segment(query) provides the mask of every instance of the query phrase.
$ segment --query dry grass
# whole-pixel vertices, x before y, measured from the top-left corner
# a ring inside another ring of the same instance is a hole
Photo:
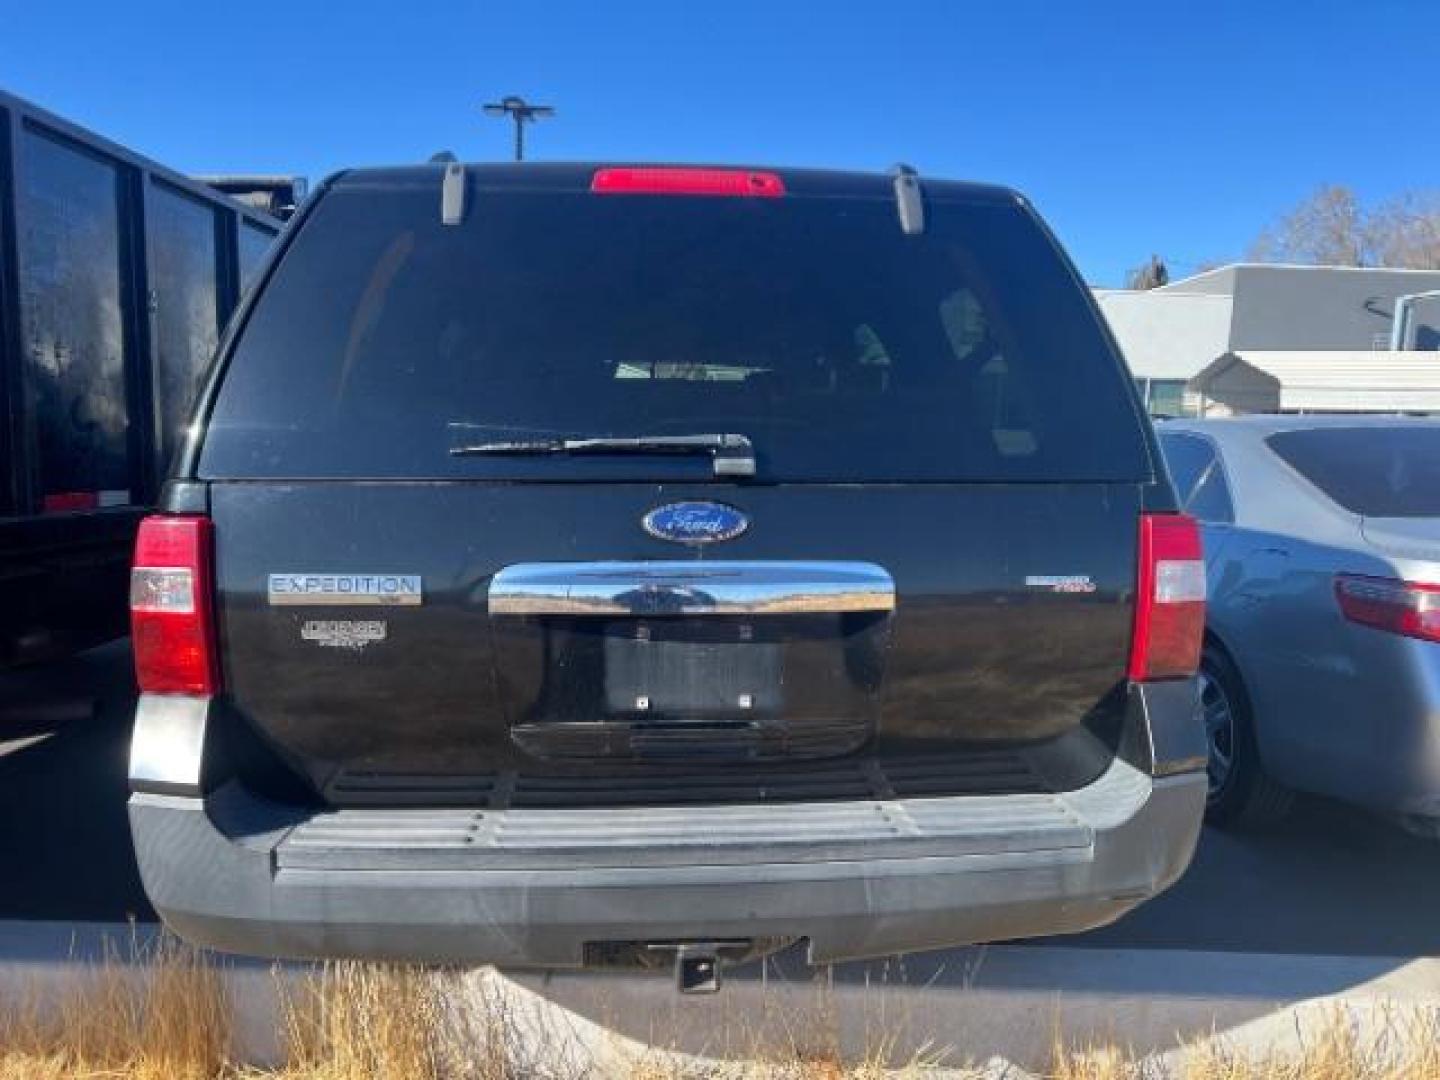
[[[19,1001],[6,1001],[0,1012],[0,1080],[47,1080],[52,1077],[139,1080],[206,1080],[223,1075],[229,1051],[231,1006],[222,974],[193,950],[167,938],[146,952],[132,944],[128,958],[113,953],[89,971],[78,987],[57,1000],[38,992],[20,995]]]
[[[1432,1008],[1381,1008],[1381,1014],[1362,1027],[1356,1018],[1337,1006],[1299,1036],[1300,1050],[1287,1053],[1245,1054],[1226,1048],[1222,1038],[1179,1050],[1164,1066],[1136,1061],[1133,1056],[1114,1047],[1095,1048],[1085,1052],[1057,1047],[1046,1080],[1197,1080],[1440,1080],[1440,1013]]]
[[[78,987],[59,998],[37,990],[0,1001],[0,1080],[519,1080],[618,1075],[637,1080],[876,1080],[882,1076],[921,1079],[964,1053],[914,1056],[895,1069],[896,1039],[872,1037],[861,1061],[842,1060],[837,1018],[818,1012],[786,1026],[786,1039],[750,1044],[743,1028],[727,1029],[708,1063],[653,1050],[608,1046],[604,1066],[577,1057],[569,1033],[549,1030],[554,1017],[518,1012],[514,1000],[460,974],[345,963],[276,976],[280,1062],[269,1069],[238,1063],[232,1051],[234,1015],[226,975],[213,960],[167,938],[142,957],[113,955],[90,969]],[[1440,1012],[1396,1009],[1363,1026],[1337,1008],[1295,1054],[1254,1057],[1229,1052],[1214,1040],[1168,1055],[1166,1062],[1141,1061],[1122,1048],[1057,1046],[1045,1080],[1440,1080]],[[985,1076],[1021,1080],[1029,1074],[991,1069]]]
[[[288,1080],[341,1080],[439,1077],[442,1073],[444,1048],[437,1036],[443,1018],[442,1003],[431,982],[404,969],[369,968],[341,962],[285,988],[282,1015],[288,1062],[270,1074]]]

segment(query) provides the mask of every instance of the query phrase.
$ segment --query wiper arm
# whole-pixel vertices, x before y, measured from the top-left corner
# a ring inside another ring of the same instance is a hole
[[[530,440],[512,440],[456,445],[449,451],[453,456],[575,454],[627,455],[676,454],[708,454],[712,457],[715,476],[752,476],[756,473],[753,446],[748,437],[738,434],[661,435],[622,437],[594,437]]]

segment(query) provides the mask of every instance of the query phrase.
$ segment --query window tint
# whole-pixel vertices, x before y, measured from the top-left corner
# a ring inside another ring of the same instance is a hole
[[[1201,521],[1209,523],[1232,523],[1234,519],[1233,506],[1228,483],[1220,459],[1216,457],[1201,478],[1184,509]]]
[[[1378,517],[1419,517],[1440,516],[1440,426],[1415,426],[1310,429],[1278,433],[1266,440],[1273,451],[1340,506],[1355,514]]]
[[[1162,430],[1159,434],[1161,447],[1172,477],[1181,509],[1202,521],[1212,523],[1229,523],[1234,521],[1233,505],[1222,462],[1212,442],[1207,438],[1181,432],[1167,432]]]
[[[1202,473],[1213,460],[1215,455],[1211,444],[1206,440],[1197,436],[1163,430],[1162,425],[1159,435],[1162,451],[1176,489],[1177,499],[1182,507],[1188,502]]]
[[[239,226],[238,235],[239,273],[242,293],[248,289],[261,262],[276,238],[274,234],[242,219]]]
[[[38,480],[43,510],[62,511],[131,501],[131,494],[119,229],[118,178],[114,165],[63,144],[35,129],[23,131],[18,192],[19,252],[22,266],[20,300],[25,375],[38,445]]]
[[[1107,346],[1086,295],[1041,228],[1017,205],[933,203],[922,237],[904,235],[890,200],[662,198],[486,191],[460,227],[441,224],[438,178],[434,185],[330,192],[316,208],[267,285],[228,369],[207,436],[200,468],[208,476],[704,477],[708,464],[692,458],[456,457],[449,449],[464,443],[593,434],[741,433],[755,443],[760,478],[802,481],[1018,479],[1142,479],[1147,469],[1141,428],[1119,364]]]
[[[169,461],[181,426],[186,422],[196,386],[216,346],[219,326],[215,213],[209,207],[161,183],[151,185],[148,213],[150,286],[154,300],[153,321],[157,369],[154,382],[159,426],[158,440],[162,468]]]

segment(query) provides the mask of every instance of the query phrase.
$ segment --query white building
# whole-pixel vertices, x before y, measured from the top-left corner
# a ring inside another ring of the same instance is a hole
[[[1440,398],[1429,397],[1431,379],[1440,377],[1440,297],[1415,298],[1399,352],[1389,352],[1397,298],[1440,290],[1440,272],[1366,268],[1233,264],[1147,291],[1098,289],[1094,292],[1152,412],[1162,415],[1248,411],[1342,411],[1369,410],[1440,411]],[[1279,383],[1274,394],[1258,392],[1265,379],[1251,379],[1243,394],[1239,384],[1256,371]]]
[[[1182,399],[1189,380],[1228,350],[1233,299],[1230,295],[1170,291],[1170,286],[1148,291],[1124,290],[1096,290],[1097,299],[1145,400],[1154,413],[1175,416],[1183,411]]]

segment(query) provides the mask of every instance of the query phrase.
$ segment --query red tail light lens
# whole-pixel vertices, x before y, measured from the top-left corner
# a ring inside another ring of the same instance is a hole
[[[1133,682],[1192,677],[1198,669],[1204,634],[1206,581],[1199,527],[1194,519],[1182,514],[1142,515],[1140,523],[1139,564],[1132,647],[1128,675]]]
[[[783,180],[775,173],[744,170],[681,168],[602,168],[593,175],[591,190],[597,193],[612,193],[765,197],[770,198],[784,196],[785,190]]]
[[[220,682],[214,639],[211,562],[212,526],[208,518],[197,516],[149,516],[141,522],[131,574],[130,603],[134,654],[139,687],[144,692],[210,695],[218,691]]]
[[[1367,627],[1428,641],[1440,641],[1440,585],[1341,573],[1335,580],[1336,597],[1343,614],[1350,621]]]

